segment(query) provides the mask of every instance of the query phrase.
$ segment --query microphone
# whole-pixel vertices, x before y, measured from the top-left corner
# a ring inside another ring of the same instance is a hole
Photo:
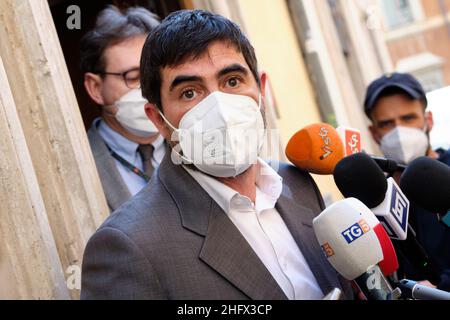
[[[405,298],[423,300],[450,300],[450,293],[445,291],[440,290],[431,288],[421,285],[414,281],[404,279],[397,284],[401,290],[402,294]]]
[[[344,145],[344,157],[350,156],[358,153],[363,152],[362,147],[362,138],[360,130],[352,128],[340,126],[336,129]],[[374,156],[371,156],[372,158],[382,170],[392,176],[396,171],[403,172],[407,167],[399,164],[393,160],[388,159]]]
[[[354,208],[364,214],[367,219],[369,226],[373,229],[376,234],[381,246],[383,254],[383,260],[378,264],[380,268],[385,276],[390,276],[399,269],[399,265],[396,252],[392,242],[386,231],[380,223],[379,221],[367,207],[360,201],[356,199],[352,198],[348,198],[349,205],[353,205]]]
[[[446,165],[436,160],[426,157],[422,157],[413,161],[408,167],[401,177],[401,187],[409,199],[421,207],[429,211],[443,215],[447,214],[450,209],[450,168]]]
[[[343,154],[337,154],[332,158],[326,158],[321,160],[313,159],[310,154],[315,153],[312,151],[322,150],[322,139],[317,139],[317,137],[322,137],[325,130],[339,149],[343,145],[335,129],[329,125],[323,124],[317,124],[305,128],[297,133],[291,140],[288,145],[286,153],[292,162],[301,169],[305,169],[310,172],[319,172],[331,174],[338,160],[342,158]],[[399,267],[396,253],[393,245],[388,235],[385,230],[380,224],[378,220],[371,226],[375,231],[382,246],[384,259],[379,265],[383,272],[387,276],[393,274]],[[386,180],[382,177],[381,184],[386,184]],[[384,198],[384,193],[379,199],[380,203]],[[296,155],[297,152],[304,152],[300,155]],[[298,160],[303,158],[303,161]]]
[[[374,156],[370,156],[377,164],[382,171],[387,173],[392,176],[395,172],[403,172],[407,169],[405,165],[398,164],[396,161],[389,159]]]
[[[377,219],[373,213],[362,203],[358,199],[350,198],[339,201],[323,211],[320,215],[313,220],[313,225],[315,233],[320,245],[328,260],[339,274],[348,280],[354,281],[369,300],[388,300],[392,299],[393,290],[381,271],[378,265],[383,259],[383,251],[374,229],[370,226],[379,224]]]
[[[408,224],[410,203],[409,201],[392,178],[386,179],[385,175],[371,157],[365,154],[361,153],[346,157],[338,163],[335,169],[334,176],[335,182],[342,194],[346,197],[353,197],[360,200],[369,207],[378,218],[390,237],[394,239],[401,240],[398,244],[400,250],[407,259],[428,275],[430,281],[435,282],[439,282],[439,276],[431,262],[427,254],[417,240],[414,231]],[[408,231],[411,231],[408,237]]]
[[[367,205],[378,218],[385,228],[391,238],[398,240],[404,240],[407,238],[409,211],[409,201],[395,182],[393,178],[386,179],[385,175],[371,157],[365,154],[361,153],[345,158],[339,162],[335,168],[334,177],[336,184],[345,197],[354,197],[360,200]]]
[[[340,160],[347,156],[361,152],[361,134],[359,130],[345,127],[334,128],[328,124],[318,123],[306,127],[295,134],[288,143],[286,149],[286,156],[296,167],[314,174],[327,175],[333,174],[335,167]],[[397,171],[404,171],[404,166],[398,165],[395,161],[376,157],[372,157],[382,170],[392,175]]]
[[[299,131],[292,137],[288,143],[286,150],[286,156],[294,165],[301,169],[309,172],[315,174],[325,175],[332,174],[336,165],[344,157],[344,146],[339,136],[334,128],[330,125],[323,123],[310,125]]]
[[[340,126],[336,130],[344,145],[344,157],[358,153],[362,152],[362,140],[361,133],[359,130],[352,128]]]

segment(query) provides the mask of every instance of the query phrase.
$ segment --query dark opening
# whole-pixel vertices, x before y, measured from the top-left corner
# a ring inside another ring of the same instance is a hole
[[[86,130],[91,126],[93,120],[100,115],[100,108],[90,98],[85,91],[83,83],[83,76],[80,71],[79,66],[79,44],[81,37],[94,26],[97,14],[109,4],[113,4],[121,8],[127,8],[133,6],[142,6],[157,14],[159,17],[164,18],[171,12],[183,9],[182,1],[176,0],[93,0],[89,1],[83,0],[48,0],[63,52],[75,92],[83,119]],[[67,28],[67,19],[71,16],[67,12],[67,8],[72,5],[76,5],[80,7],[81,13],[81,30],[71,30]]]

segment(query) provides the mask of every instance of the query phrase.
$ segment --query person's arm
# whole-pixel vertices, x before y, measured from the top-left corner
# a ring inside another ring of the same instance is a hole
[[[81,299],[85,300],[98,299],[102,300],[117,299],[152,299],[161,300],[167,298],[162,289],[159,281],[151,265],[138,246],[125,234],[119,230],[111,228],[102,228],[94,234],[88,243],[84,253],[82,272],[82,280]]]

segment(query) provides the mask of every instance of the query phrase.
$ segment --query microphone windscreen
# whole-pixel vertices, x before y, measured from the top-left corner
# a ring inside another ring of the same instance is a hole
[[[426,157],[422,157],[413,161],[406,169],[401,178],[401,189],[411,202],[415,203],[421,207],[435,213],[446,213],[450,208],[450,168],[446,165],[436,160]]]
[[[344,146],[336,130],[330,125],[324,124],[314,124],[306,127],[295,134],[288,143],[286,150],[286,156],[295,166],[311,173],[325,175],[332,174],[336,165],[344,157]]]
[[[379,264],[379,266],[385,276],[391,275],[399,269],[399,264],[397,255],[395,249],[391,240],[389,236],[384,228],[380,223],[373,228],[375,233],[376,233],[379,241],[382,248],[383,254],[383,260]]]
[[[348,280],[353,280],[365,273],[369,267],[376,265],[383,260],[383,253],[380,243],[376,234],[370,226],[376,224],[376,218],[370,210],[361,203],[357,209],[354,204],[357,199],[345,199],[335,203],[325,210],[317,217],[313,221],[313,225],[316,236],[328,260],[339,274],[340,274]]]
[[[360,201],[352,198],[348,198],[347,200],[349,204],[359,211],[362,217],[374,231],[379,241],[382,250],[383,256],[383,260],[379,264],[379,266],[385,276],[389,276],[399,269],[399,265],[397,255],[393,244],[388,234],[374,213],[370,210]]]
[[[344,145],[344,156],[347,156],[361,152],[362,152],[362,144],[361,133],[358,129],[340,126],[341,127],[335,128],[338,133]]]
[[[352,197],[361,201],[370,208],[376,207],[383,202],[386,195],[387,187],[386,177],[374,160],[368,155],[363,153],[359,153],[347,157],[341,160],[336,166],[334,172],[334,179],[337,186],[346,199]]]

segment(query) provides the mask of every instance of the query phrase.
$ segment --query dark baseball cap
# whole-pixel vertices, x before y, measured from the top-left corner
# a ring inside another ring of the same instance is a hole
[[[378,79],[371,83],[367,90],[366,97],[364,104],[365,112],[369,118],[372,110],[376,104],[378,100],[386,90],[395,88],[399,89],[407,94],[412,98],[416,100],[423,100],[425,109],[427,105],[427,100],[425,91],[422,86],[417,79],[410,74],[404,73],[393,73],[391,74],[387,74]]]

